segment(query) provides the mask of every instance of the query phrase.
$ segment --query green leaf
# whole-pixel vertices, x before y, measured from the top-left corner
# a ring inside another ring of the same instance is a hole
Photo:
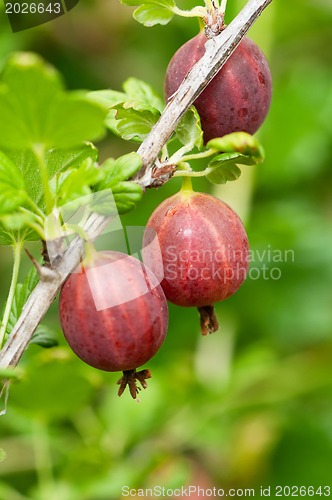
[[[257,164],[254,158],[250,156],[246,156],[240,153],[235,152],[233,153],[223,153],[214,157],[209,163],[208,167],[217,168],[222,167],[226,165],[233,164],[239,164],[251,166]]]
[[[98,190],[113,188],[118,182],[126,181],[132,177],[142,166],[142,158],[137,153],[133,152],[122,156],[115,160],[113,159],[108,159],[101,165],[101,169],[104,175],[103,179],[98,185]]]
[[[48,151],[46,155],[46,162],[51,186],[55,192],[56,175],[61,178],[60,184],[64,181],[66,175],[62,178],[59,173],[80,167],[84,160],[89,159],[93,162],[97,160],[98,156],[98,151],[92,144],[88,143],[71,150],[67,150],[53,149]],[[35,241],[40,239],[40,235],[31,227],[36,221],[33,213],[19,211],[16,206],[16,210],[8,214],[0,215],[0,245],[12,245],[14,241],[18,241],[24,239],[24,241]],[[43,190],[36,160],[32,152],[28,151],[23,151],[6,151],[7,155],[18,168],[16,174],[11,176],[12,179],[19,179],[22,173],[24,177],[25,185],[29,186],[29,197],[43,208],[43,203],[42,196]],[[70,197],[68,182],[65,197],[73,199],[77,192],[74,191],[75,183],[72,184],[73,190]],[[81,171],[82,176],[81,180],[84,184],[86,172]],[[27,202],[27,196],[23,201]],[[79,196],[83,195],[81,190]]]
[[[257,139],[249,134],[245,132],[237,132],[230,134],[226,135],[220,138],[213,139],[207,143],[207,147],[214,149],[221,152],[229,153],[236,152],[240,153],[245,156],[249,156],[255,159],[254,163],[261,163],[264,159],[264,151],[261,145]]]
[[[170,22],[174,15],[172,9],[167,5],[168,3],[173,4],[173,2],[167,2],[161,1],[159,2],[151,2],[143,4],[135,10],[133,16],[135,20],[147,27],[152,27],[158,24],[162,25],[166,25]]]
[[[123,214],[134,209],[136,205],[141,199],[143,195],[143,190],[141,186],[137,183],[127,181],[129,182],[122,182],[116,185],[112,190],[117,209],[120,214]]]
[[[117,108],[116,118],[117,122],[116,126],[118,132],[124,140],[143,141],[157,122],[159,118],[159,112],[155,112],[146,110],[138,111],[132,108],[128,109],[121,108]]]
[[[174,15],[172,11],[165,7],[150,3],[148,4],[146,3],[137,8],[134,12],[133,16],[135,20],[147,27],[152,27],[156,25],[156,24],[165,25],[170,22]]]
[[[174,15],[173,10],[175,6],[175,2],[172,0],[145,0],[141,1],[137,0],[122,0],[122,3],[132,6],[140,5],[134,12],[133,16],[137,21],[146,26],[149,27],[153,26],[157,24],[165,25],[171,20]]]
[[[200,118],[195,107],[193,105],[184,115],[180,121],[178,125],[176,130],[176,134],[178,138],[182,144],[187,146],[191,149],[195,147],[202,150],[203,144],[203,131],[202,133]]]
[[[116,118],[117,112],[117,110],[115,109],[111,109],[108,113],[106,118],[105,120],[105,124],[108,129],[115,135],[121,137],[121,133],[119,132],[117,127],[118,123]]]
[[[237,132],[225,136],[221,138],[217,138],[212,140],[207,143],[207,147],[219,151],[223,151],[223,153],[214,157],[209,164],[207,168],[213,170],[206,176],[209,181],[216,184],[223,184],[229,181],[235,180],[242,174],[237,164],[248,165],[254,165],[260,163],[264,160],[264,151],[258,140],[254,137],[244,132]]]
[[[35,215],[32,212],[15,212],[11,214],[0,216],[0,220],[5,229],[11,232],[26,230],[29,227],[30,223],[35,223],[36,221]],[[39,240],[39,235],[38,238]]]
[[[117,209],[120,214],[125,213],[133,209],[138,201],[142,198],[143,192],[141,186],[134,182],[128,180],[142,167],[142,159],[138,154],[133,152],[123,156],[115,160],[109,158],[101,167],[105,178],[95,187],[100,191],[99,196],[102,196],[102,190],[107,190],[111,189]],[[98,206],[94,206],[94,210],[99,213],[110,213],[109,203],[113,202],[109,196],[106,201],[99,197],[98,200]]]
[[[58,335],[56,331],[48,326],[40,324],[37,328],[30,341],[30,344],[36,344],[42,347],[47,348],[53,347],[58,345],[59,343],[58,339]]]
[[[134,78],[128,78],[123,85],[124,93],[111,90],[97,91],[89,94],[92,100],[100,103],[108,112],[105,120],[105,124],[114,134],[119,136],[126,140],[131,140],[135,142],[141,142],[151,130],[153,126],[157,121],[164,106],[163,101],[150,85],[141,80]]]
[[[141,186],[134,182],[127,181],[125,182],[121,182],[117,184],[111,189],[107,189],[97,192],[91,200],[90,205],[91,210],[102,215],[108,216],[116,214],[123,214],[135,208],[136,204],[141,200],[143,193]]]
[[[90,158],[96,162],[98,158],[98,151],[90,142],[73,149],[51,149],[46,152],[46,162],[49,178],[51,179],[57,174],[66,170],[79,167],[86,158]],[[6,153],[17,166],[20,170],[24,178],[26,189],[31,199],[39,205],[42,198],[43,188],[36,159],[31,151],[6,150]]]
[[[101,105],[107,110],[113,107],[126,101],[127,97],[125,93],[112,90],[101,90],[89,92],[88,96],[91,101],[95,101]]]
[[[82,92],[73,92],[58,99],[54,106],[51,119],[48,128],[45,133],[43,142],[51,147],[68,148],[76,147],[85,141],[89,141],[101,139],[104,134],[104,121],[106,113],[103,108],[87,98],[87,94]]]
[[[0,245],[3,246],[11,246],[16,242],[22,240],[23,235],[20,234],[12,230],[4,225],[0,223]],[[24,239],[25,241],[25,236]]]
[[[219,168],[215,168],[212,172],[207,175],[207,179],[212,183],[217,184],[224,184],[229,181],[233,181],[237,179],[241,175],[241,171],[236,164],[226,164]]]
[[[99,182],[103,177],[103,173],[90,158],[84,160],[78,168],[69,169],[59,174],[51,183],[51,189],[53,189],[57,202],[58,206],[68,203],[91,193],[91,187]]]
[[[35,287],[39,280],[37,272],[33,266],[28,273],[23,283],[19,283],[16,287],[13,301],[6,330],[6,333],[9,334],[13,328],[17,321],[28,298]]]
[[[4,153],[0,151],[0,215],[7,214],[12,212],[26,201],[27,197],[27,193],[25,189],[24,181],[20,171],[16,166]]]
[[[228,181],[232,181],[237,179],[241,175],[241,171],[237,164],[248,165],[254,165],[258,162],[254,158],[250,156],[246,156],[240,153],[235,152],[231,153],[225,153],[215,156],[209,163],[207,168],[214,169],[206,176],[209,181],[215,184],[223,184]]]
[[[150,85],[143,81],[136,78],[131,77],[126,80],[123,84],[123,88],[127,96],[126,101],[128,107],[134,107],[134,109],[140,109],[134,105],[141,105],[141,109],[147,109],[154,108],[162,113],[164,107],[164,103],[163,101]],[[143,108],[145,104],[147,107]]]
[[[56,70],[44,62],[42,58],[32,53],[17,53],[8,59],[2,74],[2,82],[0,86],[0,147],[12,149],[33,149],[34,144],[43,144],[46,148],[59,147],[64,148],[77,146],[84,141],[101,138],[104,132],[104,125],[105,111],[101,105],[89,99],[87,93],[79,92],[65,93],[60,76]]]

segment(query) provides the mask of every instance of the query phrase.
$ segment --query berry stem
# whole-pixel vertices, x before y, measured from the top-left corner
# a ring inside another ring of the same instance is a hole
[[[191,192],[193,191],[191,178],[188,176],[184,176],[182,180],[182,182],[181,191],[188,192],[188,191]]]
[[[206,11],[205,7],[197,6],[190,10],[183,10],[179,8],[175,5],[172,9],[172,12],[177,15],[184,17],[197,17],[202,18],[206,17]]]
[[[205,169],[200,171],[184,170],[178,170],[172,175],[175,177],[181,177],[185,178],[196,177],[202,177],[206,176],[213,171],[213,168],[212,167],[208,167]]]
[[[205,5],[208,12],[210,11],[212,13],[216,8],[216,2],[213,0],[205,0]]]
[[[200,153],[193,154],[185,156],[182,157],[181,161],[187,161],[199,159],[208,157],[216,153],[216,150],[211,148],[209,149],[207,149],[207,150]]]
[[[226,10],[227,0],[221,0],[221,2],[219,10],[220,14],[222,14],[224,16]]]

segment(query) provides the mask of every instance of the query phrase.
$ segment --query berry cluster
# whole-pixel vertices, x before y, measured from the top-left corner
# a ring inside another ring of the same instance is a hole
[[[128,384],[133,399],[138,395],[137,380],[145,389],[147,380],[151,375],[149,370],[135,371],[157,353],[165,338],[168,325],[168,313],[167,300],[182,307],[197,307],[200,314],[201,330],[204,335],[218,330],[218,323],[213,310],[214,303],[227,299],[239,289],[247,274],[249,247],[246,232],[237,214],[227,205],[215,197],[193,191],[187,181],[180,192],[161,203],[152,214],[146,226],[143,243],[143,263],[132,257],[116,252],[96,252],[71,275],[63,286],[60,297],[60,319],[65,336],[72,350],[89,365],[105,371],[124,371],[119,383],[119,396]],[[260,49],[246,37],[194,104],[200,116],[205,142],[235,131],[255,132],[262,123],[268,111],[271,95],[271,77],[267,63]],[[165,81],[165,93],[167,99],[175,92],[195,62],[204,54],[205,34],[201,33],[180,48],[169,64]]]

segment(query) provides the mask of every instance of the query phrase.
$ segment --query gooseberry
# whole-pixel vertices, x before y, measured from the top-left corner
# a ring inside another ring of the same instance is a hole
[[[146,385],[145,379],[151,376],[149,369],[136,372],[136,368],[144,364],[154,356],[165,339],[168,323],[168,307],[164,293],[157,279],[149,268],[135,258],[116,251],[93,252],[92,258],[77,268],[69,277],[62,287],[59,303],[61,325],[67,342],[76,355],[88,364],[98,369],[113,372],[123,370],[124,374],[120,382],[119,396],[128,384],[134,399],[138,390],[136,382],[137,379],[145,389]]]
[[[200,117],[205,143],[214,138],[238,131],[244,131],[251,134],[255,133],[263,122],[268,112],[271,99],[272,81],[268,62],[259,47],[250,38],[244,37],[229,59],[207,86],[194,103]],[[197,61],[204,55],[207,39],[204,32],[200,32],[199,34],[187,42],[175,53],[168,66],[165,79],[165,96],[167,100],[175,93],[187,74]]]
[[[213,304],[226,299],[232,295],[239,289],[247,274],[249,250],[248,238],[239,216],[225,203],[210,195],[193,191],[189,188],[183,188],[180,192],[163,201],[153,212],[146,225],[143,243],[143,260],[159,278],[167,299],[174,304],[185,307],[198,307],[201,318],[201,328],[203,335],[218,330],[218,323],[213,310]]]

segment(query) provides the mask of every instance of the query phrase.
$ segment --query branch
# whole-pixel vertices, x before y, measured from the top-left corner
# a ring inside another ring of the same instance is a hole
[[[227,60],[251,26],[272,0],[249,0],[245,7],[221,34],[206,43],[206,51],[204,55],[192,69],[172,99],[167,105],[158,122],[136,152],[143,158],[143,166],[133,179],[145,187],[152,185],[152,169],[160,151],[171,136],[182,116]],[[70,273],[79,264],[84,252],[83,241],[76,237],[71,243],[67,249],[52,268],[41,274],[41,279],[31,294],[24,307],[20,316],[0,354],[0,368],[16,366],[25,350],[35,330],[55,298],[62,284]],[[109,221],[104,215],[92,214],[85,225],[84,230],[89,238],[93,239],[103,232]]]

